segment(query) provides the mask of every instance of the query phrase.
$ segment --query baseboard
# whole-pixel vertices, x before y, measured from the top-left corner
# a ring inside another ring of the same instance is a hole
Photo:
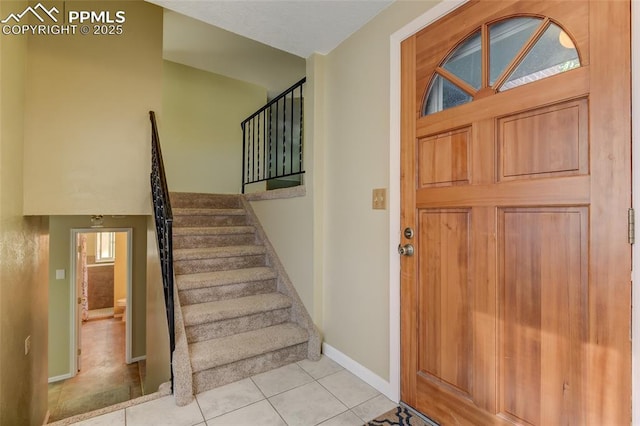
[[[68,379],[74,377],[71,373],[66,373],[68,374],[65,374],[48,378],[48,383],[52,383]]]
[[[368,384],[377,390],[391,400],[398,403],[397,397],[390,383],[359,363],[333,347],[326,343],[322,343],[322,350],[323,354],[337,363]]]

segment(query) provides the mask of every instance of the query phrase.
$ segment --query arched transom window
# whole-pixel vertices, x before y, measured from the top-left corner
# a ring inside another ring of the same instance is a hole
[[[580,66],[579,55],[571,36],[549,18],[531,17],[513,17],[486,26],[486,35],[483,41],[483,32],[480,28],[462,41],[441,63],[436,69],[428,88],[423,107],[423,115],[427,115],[461,105],[497,92],[502,92],[538,80],[576,68]]]

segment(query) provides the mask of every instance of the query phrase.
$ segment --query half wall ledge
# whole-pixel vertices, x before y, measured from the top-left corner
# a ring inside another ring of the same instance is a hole
[[[244,194],[246,200],[251,201],[269,200],[276,199],[284,199],[289,198],[302,197],[306,195],[306,189],[304,185],[300,185],[294,187],[277,189],[266,191],[257,192]]]

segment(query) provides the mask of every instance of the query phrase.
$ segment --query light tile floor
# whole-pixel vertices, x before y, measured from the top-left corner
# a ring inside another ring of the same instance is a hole
[[[168,396],[80,422],[75,424],[86,426],[136,426],[140,425],[169,426],[238,426],[242,425],[259,426],[359,426],[396,407],[395,403],[328,358],[323,356],[320,361],[314,362],[306,360],[296,363],[196,395],[195,401],[184,407],[177,407],[172,396]]]

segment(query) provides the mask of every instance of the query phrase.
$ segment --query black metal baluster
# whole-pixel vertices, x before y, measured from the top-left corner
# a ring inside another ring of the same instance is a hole
[[[263,140],[262,144],[263,148],[263,179],[265,179],[267,175],[267,155],[268,155],[266,150],[267,142],[266,127],[267,129],[266,119],[267,119],[266,115],[266,111],[264,111],[260,114],[263,116],[263,124],[262,128],[263,132]]]
[[[279,148],[278,150],[279,139],[278,135],[279,125],[278,126],[280,116],[279,113],[279,102],[280,101],[276,102],[276,133],[275,131],[276,149],[275,157],[276,165],[276,173],[274,177],[277,177],[278,173],[278,156]]]
[[[283,141],[282,152],[283,156],[282,161],[282,175],[286,175],[286,153],[287,155],[286,146],[286,115],[287,117],[286,110],[286,94],[283,99],[283,121],[282,119],[283,125]]]
[[[257,181],[256,172],[256,151],[255,130],[255,119],[251,121],[252,125],[252,159],[253,181]]]
[[[258,160],[256,163],[256,167],[258,170],[258,180],[260,180],[260,149],[261,145],[260,140],[260,114],[258,114],[255,119],[256,120],[258,121],[258,149],[255,150],[258,152]]]
[[[242,156],[242,163],[243,167],[242,178],[242,193],[244,194],[245,190],[245,186],[248,181],[248,174],[245,179],[245,170],[249,171],[248,170],[248,168],[246,164],[245,165],[246,157],[246,121],[241,124],[242,130],[243,139]]]
[[[268,138],[269,156],[269,166],[267,178],[268,179],[271,177],[273,165],[272,158],[273,154],[272,149],[272,107],[269,107],[269,134]]]
[[[295,105],[294,98],[294,90],[291,93],[291,114],[290,137],[290,160],[289,173],[292,174],[294,173],[293,165],[294,157],[294,141],[293,137],[294,133],[294,110],[295,112],[294,103]]]
[[[303,87],[304,86],[300,85],[300,104],[299,117],[300,115],[299,124],[300,122],[299,129],[299,155],[298,172],[300,172],[304,169],[302,168],[303,162],[303,138],[304,120],[304,116],[303,112],[304,108],[303,99]]]

